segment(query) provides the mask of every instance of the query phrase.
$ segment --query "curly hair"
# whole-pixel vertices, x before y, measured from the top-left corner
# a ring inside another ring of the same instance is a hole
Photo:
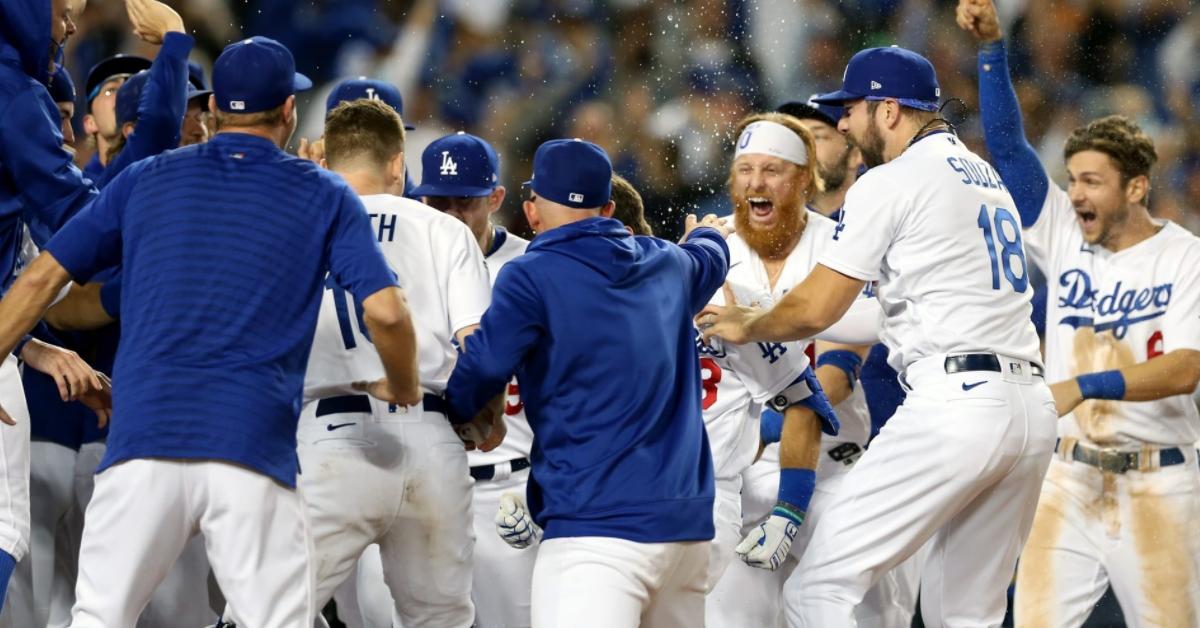
[[[1112,115],[1094,120],[1074,130],[1067,140],[1064,147],[1064,158],[1069,159],[1077,153],[1089,150],[1097,151],[1109,156],[1117,166],[1123,185],[1133,178],[1140,176],[1148,176],[1157,159],[1157,155],[1153,142],[1141,129],[1137,124],[1124,116]]]

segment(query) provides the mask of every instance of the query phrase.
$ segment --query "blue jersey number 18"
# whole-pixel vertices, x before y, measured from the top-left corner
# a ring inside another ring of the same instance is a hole
[[[992,289],[1000,290],[1000,271],[1001,267],[1008,282],[1017,293],[1024,293],[1028,286],[1028,276],[1019,224],[1009,210],[997,207],[994,211],[994,220],[988,216],[988,208],[985,204],[980,207],[977,223],[982,230],[991,262],[992,280]],[[1014,272],[1014,257],[1019,266],[1019,272]]]

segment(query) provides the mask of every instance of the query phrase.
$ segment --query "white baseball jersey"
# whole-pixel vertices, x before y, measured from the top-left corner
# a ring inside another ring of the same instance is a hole
[[[462,222],[414,200],[383,194],[362,197],[384,254],[404,290],[416,333],[421,387],[428,393],[442,394],[455,361],[454,334],[459,330],[477,323],[490,303],[491,293],[483,257],[471,232]],[[338,286],[329,284],[323,297],[305,382],[305,398],[312,399],[351,392],[350,383],[382,378],[384,374],[379,357],[367,336],[360,309],[350,294]]]
[[[871,169],[851,187],[846,197],[845,212],[819,262],[827,267],[863,281],[878,280],[878,298],[886,316],[881,337],[890,350],[889,364],[901,374],[912,363],[924,357],[953,353],[992,352],[1022,360],[1040,362],[1038,337],[1030,320],[1032,289],[1029,284],[1020,224],[1010,195],[991,166],[966,148],[958,138],[948,133],[934,133],[915,143],[892,161]]]
[[[1046,331],[1047,382],[1058,382],[1082,374],[1126,367],[1178,349],[1200,350],[1200,239],[1173,223],[1163,220],[1159,233],[1118,253],[1085,243],[1071,202],[1064,190],[1052,185],[1037,221],[1025,231],[1028,252],[1047,277],[1048,289]],[[1178,395],[1150,402],[1087,401],[1059,421],[1059,434],[1103,445],[1190,445],[1200,439],[1200,416],[1191,395]]]
[[[774,289],[771,289],[765,265],[756,253],[736,233],[728,239],[731,266],[727,279],[740,303],[767,307],[783,298],[787,291],[803,282],[811,272],[836,231],[836,223],[816,212],[808,211],[806,227],[799,241],[789,254]],[[850,442],[865,445],[870,435],[870,419],[863,395],[856,395],[842,402],[835,407],[841,428],[837,436],[822,435],[823,442]],[[744,349],[761,351],[764,359],[771,355],[804,356],[803,349],[807,342],[765,343],[746,345]],[[765,374],[757,375],[763,386],[776,392],[792,380],[783,381],[789,373],[781,372],[775,381],[770,381]],[[865,292],[859,297],[866,304],[869,297]]]
[[[519,385],[515,377],[509,382],[505,404],[507,432],[502,444],[491,452],[471,451],[467,453],[470,466],[493,464],[530,456],[533,434],[529,426],[519,394]],[[485,261],[492,285],[504,264],[525,252],[529,241],[509,233],[502,228],[496,227],[491,248],[485,257]]]

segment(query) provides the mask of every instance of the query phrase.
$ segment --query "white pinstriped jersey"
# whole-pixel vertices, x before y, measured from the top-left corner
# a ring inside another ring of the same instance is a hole
[[[533,435],[524,411],[524,407],[520,399],[518,381],[513,377],[508,386],[505,408],[507,433],[501,445],[490,452],[472,451],[468,452],[468,461],[470,466],[494,464],[519,458],[527,458],[531,451]],[[485,257],[485,261],[492,285],[504,264],[525,252],[529,242],[502,229],[497,226],[491,249]]]
[[[1126,367],[1178,349],[1200,350],[1200,239],[1173,223],[1162,220],[1160,232],[1129,248],[1115,253],[1084,241],[1071,201],[1063,189],[1050,185],[1044,206],[1035,224],[1025,230],[1026,246],[1031,257],[1047,277],[1046,357],[1047,381],[1053,383],[1086,373]],[[1059,422],[1059,434],[1102,445],[1135,446],[1145,443],[1188,446],[1200,439],[1200,416],[1191,395],[1178,395],[1150,402],[1086,401]]]

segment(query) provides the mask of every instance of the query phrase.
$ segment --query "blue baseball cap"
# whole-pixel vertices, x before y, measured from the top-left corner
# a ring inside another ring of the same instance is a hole
[[[188,68],[187,102],[202,98],[200,104],[203,109],[207,111],[208,103],[208,95],[213,94],[207,83],[204,69],[197,63],[193,61],[188,61]]]
[[[138,107],[141,95],[150,75],[148,71],[142,71],[126,79],[118,91],[115,110],[118,127],[130,122],[136,122],[138,117]]]
[[[422,183],[411,190],[410,195],[418,197],[478,197],[490,194],[498,184],[499,159],[492,146],[481,138],[461,131],[455,134],[445,136],[436,140],[426,147],[422,155]]]
[[[60,65],[56,65],[55,71],[48,86],[48,90],[54,102],[75,102],[76,98],[76,94],[74,85],[70,75],[64,66]]]
[[[402,97],[397,87],[385,81],[360,77],[344,80],[337,85],[327,98],[326,103],[326,116],[338,105],[343,102],[361,99],[368,99],[379,100],[392,107],[403,120],[403,102]],[[405,122],[405,130],[416,129]]]
[[[848,63],[844,75],[842,89],[814,98],[812,102],[820,105],[841,106],[848,102],[865,99],[870,100],[896,99],[904,106],[927,111],[939,110],[940,89],[934,68],[926,58],[913,51],[896,46],[864,49],[855,54]]]
[[[538,195],[565,206],[580,209],[598,208],[606,204],[611,197],[612,164],[606,152],[595,144],[577,138],[569,140],[565,139],[547,141],[540,146],[534,154],[532,179],[525,182]]]
[[[288,97],[312,87],[311,79],[295,71],[294,57],[284,45],[267,37],[256,36],[229,44],[214,63],[212,85],[218,109],[231,113],[252,113],[270,110],[284,103]]]
[[[152,63],[149,59],[134,55],[118,54],[100,61],[89,70],[85,82],[85,86],[87,93],[87,101],[90,107],[91,102],[99,93],[100,87],[111,79],[118,77],[122,78],[130,76],[140,71],[149,69]]]
[[[777,108],[778,112],[790,115],[801,120],[810,119],[822,122],[836,128],[843,113],[843,108],[826,105],[815,102],[819,95],[814,93],[806,102],[796,101],[787,102]]]

